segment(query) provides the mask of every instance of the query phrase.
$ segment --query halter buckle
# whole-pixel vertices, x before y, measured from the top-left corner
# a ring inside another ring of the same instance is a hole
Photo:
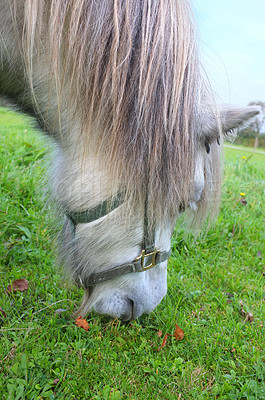
[[[149,253],[146,254],[146,250],[144,249],[138,257],[136,257],[135,261],[141,261],[141,265],[142,271],[145,271],[152,268],[156,265],[156,254],[161,251],[159,250],[158,249],[157,251],[156,246],[153,251]],[[150,264],[146,265],[145,264],[145,259],[151,256],[152,257],[151,262]]]

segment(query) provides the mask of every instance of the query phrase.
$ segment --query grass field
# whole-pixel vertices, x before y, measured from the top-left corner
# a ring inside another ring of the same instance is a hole
[[[254,153],[253,148],[238,146],[236,145],[226,144],[225,149],[225,160],[228,162],[234,162],[243,159],[249,164],[251,165],[263,167],[264,170],[265,168],[265,153],[264,149],[259,149],[255,152]]]
[[[185,236],[181,228],[176,228],[172,241],[173,250],[168,269],[168,294],[154,312],[128,324],[95,315],[87,316],[90,329],[86,331],[76,326],[71,315],[80,301],[83,292],[65,281],[57,265],[52,214],[45,200],[42,181],[46,170],[45,154],[48,148],[30,126],[27,118],[0,108],[0,171],[1,175],[0,220],[0,278],[0,399],[104,399],[166,399],[170,400],[189,399],[265,399],[264,316],[265,242],[264,221],[265,217],[264,186],[265,177],[264,164],[243,158],[247,154],[226,152],[225,172],[221,211],[217,222],[206,235],[195,240]],[[28,291],[8,293],[7,286],[15,280],[23,278],[29,281]],[[169,335],[165,347],[159,350],[165,333],[173,335],[176,323],[184,330],[185,338],[180,341]]]

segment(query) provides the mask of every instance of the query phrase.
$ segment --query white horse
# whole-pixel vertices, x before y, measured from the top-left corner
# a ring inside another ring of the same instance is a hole
[[[92,309],[99,313],[128,320],[153,311],[167,292],[167,260],[170,255],[171,235],[178,216],[187,209],[193,210],[195,223],[199,224],[218,210],[220,190],[220,147],[222,135],[243,125],[259,111],[254,107],[237,109],[215,106],[211,92],[202,76],[193,24],[188,0],[0,0],[0,94],[10,97],[26,111],[34,115],[45,133],[53,139],[56,149],[53,166],[52,183],[54,198],[65,214],[65,225],[60,239],[62,259],[75,283],[85,289],[85,295],[78,313],[84,315]]]

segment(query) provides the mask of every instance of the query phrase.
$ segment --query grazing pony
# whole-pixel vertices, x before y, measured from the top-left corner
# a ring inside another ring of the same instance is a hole
[[[188,209],[194,214],[194,222],[199,224],[216,213],[219,204],[220,188],[220,150],[224,133],[238,128],[259,112],[255,107],[241,108],[217,107],[200,67],[194,25],[188,0],[0,0],[0,93],[14,100],[23,110],[34,115],[42,129],[54,142],[55,151],[52,172],[53,198],[66,216],[60,240],[62,259],[73,281],[86,292],[78,313],[84,315],[92,309],[99,313],[128,320],[153,311],[167,292],[167,260],[170,255],[171,237],[178,215]]]

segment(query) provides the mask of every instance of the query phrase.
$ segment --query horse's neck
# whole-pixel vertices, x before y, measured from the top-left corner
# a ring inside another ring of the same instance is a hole
[[[9,97],[15,104],[19,105],[23,109],[36,114],[36,109],[33,98],[31,94],[29,79],[26,73],[26,56],[24,46],[22,42],[23,37],[24,13],[24,2],[12,0],[0,0],[0,86],[0,94]],[[36,60],[32,60],[37,77],[33,76],[34,80],[35,81],[42,76],[38,76],[39,70],[38,62],[35,69]],[[39,61],[43,64],[43,69],[45,70],[45,59]],[[44,76],[45,72],[42,73]]]
[[[114,184],[108,173],[108,169],[104,161],[104,154],[98,155],[95,148],[83,138],[87,137],[87,131],[81,135],[81,123],[77,116],[72,116],[68,107],[69,95],[67,87],[61,95],[60,103],[58,106],[58,95],[56,91],[56,84],[53,80],[53,76],[50,72],[46,53],[39,54],[33,61],[32,82],[34,89],[34,96],[30,95],[30,80],[24,76],[25,66],[25,54],[23,55],[21,42],[23,21],[23,7],[16,9],[16,27],[11,12],[10,1],[0,0],[0,82],[0,94],[9,96],[17,103],[34,112],[45,132],[56,138],[58,148],[55,159],[54,178],[55,194],[59,201],[76,208],[88,207],[93,204],[102,201],[102,197],[111,197],[118,189]]]
[[[8,95],[17,101],[23,90],[24,73],[22,65],[22,55],[19,47],[17,31],[19,30],[19,27],[14,25],[13,16],[12,18],[11,11],[10,2],[5,0],[0,0],[0,10],[1,8],[0,17],[0,94]]]

